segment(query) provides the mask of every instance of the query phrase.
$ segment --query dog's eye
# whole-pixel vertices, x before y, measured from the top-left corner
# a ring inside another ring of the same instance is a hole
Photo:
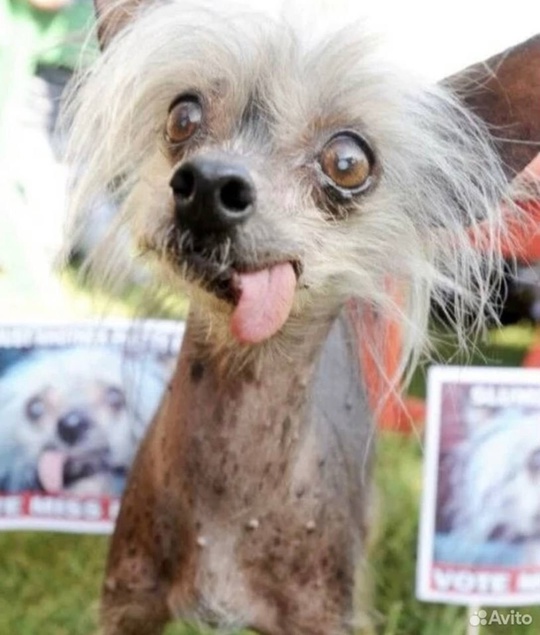
[[[320,155],[320,165],[325,175],[329,177],[334,185],[341,189],[356,192],[364,191],[369,184],[373,166],[373,155],[367,143],[360,137],[353,133],[342,133],[332,138],[323,149]]]
[[[105,399],[108,405],[114,410],[119,411],[125,407],[125,397],[123,391],[113,386],[111,386],[106,389],[105,395]]]
[[[197,97],[189,95],[181,97],[174,101],[169,111],[165,134],[167,141],[172,144],[181,144],[187,141],[197,132],[200,127],[202,119],[202,107]]]
[[[529,457],[528,462],[528,468],[531,473],[536,476],[540,474],[540,449],[536,449]]]
[[[45,413],[46,408],[45,403],[42,398],[38,397],[34,397],[26,403],[26,414],[29,420],[34,421],[38,421]]]

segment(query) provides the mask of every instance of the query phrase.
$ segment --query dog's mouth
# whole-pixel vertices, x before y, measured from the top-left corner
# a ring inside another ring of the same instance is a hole
[[[233,272],[233,280],[238,293],[238,298],[231,319],[231,331],[236,340],[242,343],[259,343],[271,337],[283,327],[291,312],[294,300],[297,283],[297,270],[290,261],[285,261],[257,270],[243,273]]]
[[[126,468],[116,468],[110,465],[110,453],[108,448],[102,447],[89,450],[83,453],[71,454],[56,448],[45,449],[41,454],[38,460],[37,469],[39,482],[44,491],[51,494],[59,493],[80,481],[101,473],[119,473]]]
[[[514,530],[508,525],[502,523],[495,526],[489,534],[489,540],[502,541],[512,544],[522,544],[532,540],[538,540],[540,537],[540,528],[537,524],[526,533]]]
[[[256,344],[268,339],[281,329],[291,313],[298,281],[301,273],[301,264],[299,258],[267,259],[257,265],[251,264],[247,265],[234,260],[229,264],[225,265],[194,250],[184,251],[182,259],[188,269],[188,277],[218,298],[227,302],[233,307],[230,323],[230,329],[233,336],[238,342],[246,344]]]

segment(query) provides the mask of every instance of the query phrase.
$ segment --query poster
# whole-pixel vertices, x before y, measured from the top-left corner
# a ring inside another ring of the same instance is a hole
[[[183,332],[183,323],[163,321],[126,321],[0,324],[0,529],[25,529],[96,533],[109,533],[113,527],[126,477],[138,445],[161,400],[164,391],[172,375]]]
[[[515,368],[432,367],[428,380],[428,407],[423,488],[417,572],[417,597],[422,600],[470,605],[514,606],[540,603],[540,370]]]

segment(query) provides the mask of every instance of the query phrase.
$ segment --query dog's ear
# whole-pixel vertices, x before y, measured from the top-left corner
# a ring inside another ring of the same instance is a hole
[[[474,65],[447,79],[442,83],[458,94],[465,104],[489,125],[496,142],[507,176],[511,179],[526,166],[540,150],[540,34],[508,50],[485,61]]]
[[[102,50],[106,47],[119,31],[131,21],[142,4],[147,4],[149,0],[94,0],[94,5],[96,17],[98,22],[97,33],[99,43]]]

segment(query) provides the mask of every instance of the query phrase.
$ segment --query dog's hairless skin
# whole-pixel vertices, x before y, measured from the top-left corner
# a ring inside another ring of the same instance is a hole
[[[301,46],[280,28],[248,54],[241,29],[226,21],[227,28],[207,27],[208,50],[191,39],[173,61],[190,63],[192,85],[218,60],[216,74],[199,91],[175,85],[182,78],[172,63],[170,74],[159,35],[177,19],[174,3],[164,3],[141,18],[149,49],[128,81],[108,91],[109,64],[129,64],[142,45],[135,27],[123,38],[84,90],[74,128],[78,147],[98,141],[95,155],[79,162],[95,172],[82,188],[82,200],[98,181],[109,183],[133,169],[136,214],[127,215],[144,250],[152,252],[168,272],[188,280],[193,299],[175,375],[132,467],[111,545],[103,594],[104,635],[160,635],[169,620],[183,616],[221,626],[247,626],[265,635],[342,635],[353,632],[357,615],[353,602],[369,521],[373,430],[362,386],[356,311],[387,308],[386,281],[393,276],[405,281],[418,312],[397,313],[418,349],[436,284],[462,274],[482,301],[490,295],[479,277],[482,270],[468,230],[479,219],[497,222],[497,203],[508,185],[485,132],[451,97],[431,93],[415,102],[407,87],[386,85],[366,67],[357,75],[341,37],[294,65]],[[107,13],[108,0],[95,0],[103,16],[99,33],[105,49],[139,9],[137,0]],[[524,167],[526,156],[501,145],[500,154],[515,173]],[[220,66],[222,55],[231,55],[232,83]],[[532,60],[539,65],[538,40],[529,42]],[[337,85],[335,65],[350,79]],[[132,166],[146,152],[149,156],[138,172]],[[326,76],[329,95],[316,83]],[[150,75],[164,72],[164,87]],[[449,113],[450,126],[434,105]],[[473,141],[460,132],[469,125]],[[116,124],[118,132],[113,141],[107,137]],[[512,96],[494,105],[506,108]],[[527,89],[514,81],[512,91]],[[115,67],[117,82],[124,75]]]
[[[356,353],[345,316],[306,328],[306,339],[278,363],[265,359],[256,376],[249,367],[234,376],[224,377],[206,356],[204,346],[193,337],[193,315],[189,320],[175,378],[134,466],[111,547],[105,591],[105,611],[110,610],[106,633],[156,633],[172,613],[199,616],[212,623],[221,617],[213,614],[213,604],[260,632],[285,635],[347,632],[347,621],[352,618],[352,594],[356,566],[364,536],[368,493],[370,426],[357,372]],[[336,445],[344,430],[364,461],[351,466],[340,462],[342,452]],[[355,485],[345,490],[339,485],[344,482]]]

